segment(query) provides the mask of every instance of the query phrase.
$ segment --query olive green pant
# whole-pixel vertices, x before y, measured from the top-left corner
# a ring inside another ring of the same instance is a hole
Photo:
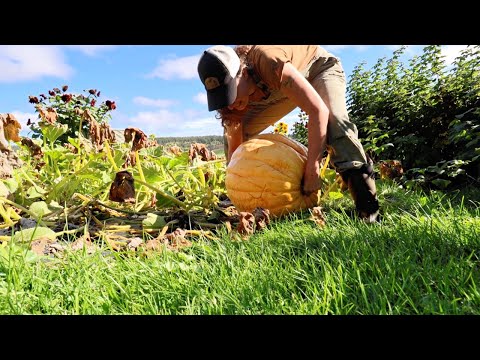
[[[305,75],[315,89],[324,101],[330,112],[327,129],[327,146],[331,158],[331,162],[339,172],[360,167],[367,162],[366,156],[363,147],[358,138],[358,132],[356,126],[349,119],[346,103],[346,80],[344,71],[338,58],[332,57],[325,62],[314,62]],[[298,107],[287,98],[278,96],[272,93],[273,97],[261,102],[254,103],[242,119],[244,141],[258,134],[281,119]],[[309,73],[319,74],[309,80]]]

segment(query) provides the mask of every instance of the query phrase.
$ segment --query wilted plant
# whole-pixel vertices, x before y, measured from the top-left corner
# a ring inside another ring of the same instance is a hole
[[[108,123],[111,119],[111,111],[116,109],[115,101],[107,100],[101,103],[97,107],[97,102],[101,92],[96,89],[83,90],[84,94],[67,93],[68,86],[64,85],[62,89],[56,88],[48,91],[48,96],[42,93],[38,96],[29,96],[29,102],[34,104],[36,111],[39,115],[39,121],[35,122],[29,119],[27,123],[33,133],[31,137],[44,139],[45,135],[44,128],[56,124],[66,125],[62,134],[55,138],[54,142],[61,144],[68,143],[68,138],[78,138],[80,133],[87,138],[91,130],[90,123],[95,122],[99,124]]]

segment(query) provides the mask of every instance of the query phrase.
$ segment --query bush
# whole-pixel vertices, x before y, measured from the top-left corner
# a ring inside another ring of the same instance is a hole
[[[360,64],[354,68],[347,85],[347,103],[351,121],[355,123],[359,131],[359,137],[368,155],[375,161],[386,159],[396,159],[401,161],[405,171],[403,179],[407,184],[422,184],[443,187],[460,184],[466,181],[478,181],[480,165],[480,45],[469,46],[458,55],[450,68],[446,65],[439,45],[424,46],[422,55],[412,57],[408,62],[400,61],[406,49],[405,45],[394,51],[391,59],[380,58],[370,71],[365,69],[365,63]],[[307,136],[306,124],[308,119],[305,113],[300,112],[300,120],[294,124],[294,130],[291,136],[305,144]]]
[[[107,100],[98,106],[96,105],[100,92],[95,89],[83,90],[86,95],[80,94],[67,93],[68,86],[64,85],[61,90],[58,87],[48,91],[49,96],[42,94],[38,96],[29,96],[29,102],[34,104],[36,111],[39,115],[40,120],[36,123],[29,120],[27,124],[33,132],[32,138],[43,138],[42,128],[46,125],[57,124],[67,125],[66,131],[54,141],[60,144],[67,143],[69,138],[78,138],[80,131],[84,137],[88,137],[90,129],[89,122],[94,121],[100,124],[107,123],[111,118],[110,112],[116,109],[116,105],[114,101]]]

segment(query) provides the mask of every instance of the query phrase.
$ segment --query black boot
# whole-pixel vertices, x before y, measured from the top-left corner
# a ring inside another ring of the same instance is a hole
[[[376,186],[374,178],[374,173],[372,163],[363,165],[360,169],[347,170],[341,173],[342,178],[345,183],[348,184],[348,188],[356,207],[357,215],[363,220],[368,223],[380,222],[379,209],[379,204],[376,192]]]

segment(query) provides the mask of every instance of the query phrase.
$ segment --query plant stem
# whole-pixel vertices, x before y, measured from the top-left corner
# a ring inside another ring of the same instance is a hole
[[[149,184],[148,183],[138,179],[135,180],[135,181],[147,187],[156,192],[162,196],[173,202],[177,205],[183,209],[185,209],[187,208],[186,204],[172,196],[167,194],[159,189]]]
[[[109,142],[107,141],[104,142],[105,150],[106,154],[109,161],[112,165],[116,173],[117,172],[119,171],[118,167],[115,162],[112,156],[109,144]]]
[[[39,224],[44,225],[46,224],[40,219],[32,212],[28,209],[16,203],[5,198],[0,196],[0,201],[2,201],[6,203],[16,207],[21,210],[27,214],[32,218],[36,220]]]

